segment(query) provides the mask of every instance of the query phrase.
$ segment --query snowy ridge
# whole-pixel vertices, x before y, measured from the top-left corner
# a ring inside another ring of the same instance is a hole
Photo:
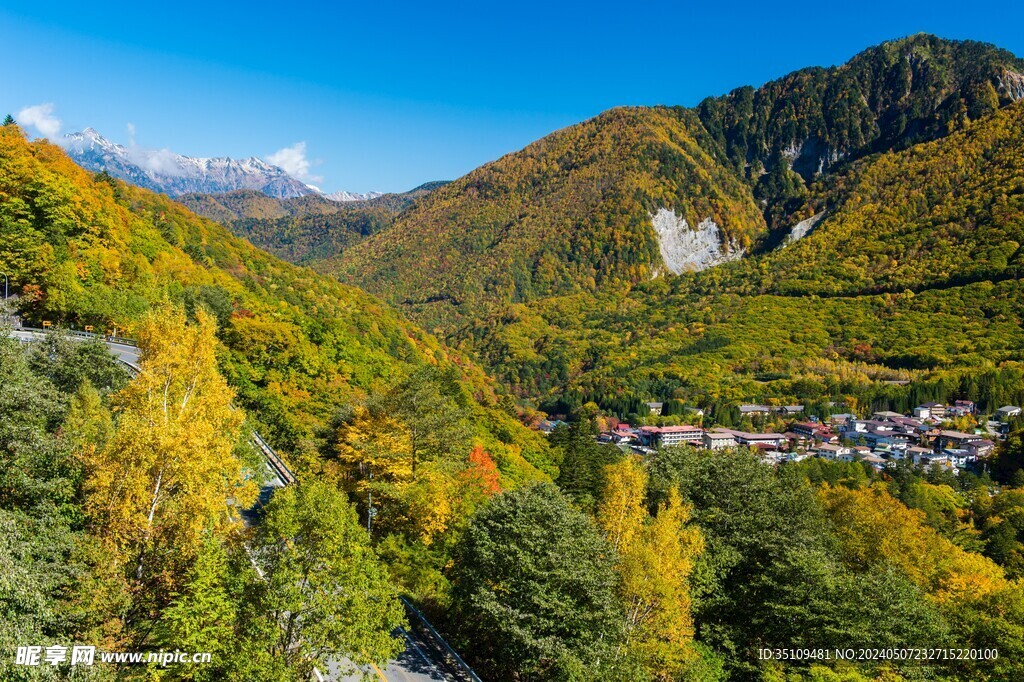
[[[368,201],[383,196],[383,192],[377,192],[373,191],[364,193],[349,192],[344,190],[337,192],[322,195],[327,199],[338,202],[349,202]]]
[[[174,197],[190,193],[219,194],[243,189],[256,190],[274,198],[286,199],[315,194],[320,194],[333,201],[354,201],[372,199],[380,193],[357,194],[346,192],[326,194],[288,174],[284,169],[256,157],[237,160],[226,157],[205,158],[184,156],[167,149],[157,150],[141,148],[135,145],[125,146],[108,140],[91,127],[79,132],[65,135],[62,143],[69,155],[82,167],[95,172],[104,171],[127,182]]]

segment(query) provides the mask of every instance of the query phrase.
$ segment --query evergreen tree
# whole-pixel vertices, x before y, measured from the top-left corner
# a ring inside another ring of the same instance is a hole
[[[607,665],[621,632],[621,608],[615,596],[614,552],[589,518],[573,507],[554,485],[540,484],[499,494],[475,514],[457,545],[452,568],[452,607],[450,620],[462,645],[486,679],[574,680],[585,671],[587,679],[600,679],[600,665]]]

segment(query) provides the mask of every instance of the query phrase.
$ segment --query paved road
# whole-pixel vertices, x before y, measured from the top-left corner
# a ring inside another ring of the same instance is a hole
[[[458,682],[461,678],[454,675],[440,662],[434,658],[436,654],[433,647],[414,629],[410,630],[401,628],[395,633],[406,641],[406,649],[383,667],[371,666],[358,666],[358,672],[352,672],[352,663],[346,659],[330,662],[326,669],[320,672],[319,679],[325,682],[358,682],[365,679],[366,674],[371,678],[388,682]]]
[[[112,354],[127,365],[137,370],[140,351],[136,346],[123,343],[103,340],[104,344],[110,350]],[[28,342],[39,341],[45,339],[49,332],[43,332],[16,328],[11,332],[11,336],[18,339],[23,342]],[[69,337],[75,339],[85,338],[83,337]]]

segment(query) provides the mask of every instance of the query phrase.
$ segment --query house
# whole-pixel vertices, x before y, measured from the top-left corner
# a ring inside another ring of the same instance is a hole
[[[805,405],[787,405],[783,406],[778,410],[781,414],[789,416],[799,414],[805,411]]]
[[[966,449],[945,449],[941,454],[946,456],[951,465],[958,468],[964,468],[969,462],[973,462],[975,458],[970,455]]]
[[[737,442],[734,434],[727,432],[705,432],[702,437],[702,441],[705,448],[711,450],[715,450],[737,446]]]
[[[790,429],[795,434],[809,438],[815,438],[820,429],[822,428],[821,424],[810,422],[799,422],[791,425]]]
[[[837,426],[845,424],[856,419],[856,415],[845,413],[839,414],[834,414],[829,417],[829,421],[832,425]]]
[[[538,430],[546,434],[552,433],[558,426],[567,424],[567,423],[557,419],[555,420],[542,420],[538,426]]]
[[[898,456],[894,453],[893,459],[903,459],[905,457],[916,463],[922,457],[926,457],[934,454],[934,451],[929,448],[918,446],[913,446],[906,449],[903,454],[899,454]]]
[[[876,455],[867,455],[861,458],[861,461],[866,462],[877,470],[882,470],[887,466],[888,462],[887,460]]]
[[[775,448],[783,447],[787,445],[789,440],[784,434],[774,433],[749,433],[723,427],[716,427],[708,433],[726,433],[731,434],[737,445],[742,446],[755,447],[759,444],[769,445]]]
[[[647,402],[646,404],[649,410],[651,415],[660,416],[663,410],[663,402]]]
[[[949,430],[941,430],[935,442],[937,450],[948,448],[964,448],[968,443],[983,440],[982,436],[974,434],[970,434],[962,432]]]
[[[763,445],[772,446],[776,448],[783,446],[787,443],[787,439],[783,434],[773,433],[755,433],[733,432],[739,445],[758,447]]]
[[[767,414],[773,411],[771,407],[766,405],[752,404],[739,405],[739,412],[743,415]]]
[[[976,406],[974,402],[969,400],[956,400],[953,405],[949,408],[948,412],[955,416],[963,416],[973,414],[976,412]]]
[[[909,456],[915,465],[920,465],[927,466],[935,464],[946,464],[950,461],[948,455],[927,450],[926,452],[916,452]]]
[[[904,449],[917,440],[915,436],[899,431],[892,429],[886,429],[872,428],[862,434],[857,434],[858,438],[863,438],[865,443],[874,449],[882,447],[886,447],[890,449]]]
[[[703,429],[687,425],[675,426],[655,427],[645,426],[640,428],[640,440],[647,445],[658,447],[671,447],[685,444],[694,445],[703,445]]]
[[[780,453],[780,445],[776,442],[755,442],[749,444],[749,446],[763,455],[776,455]],[[777,458],[773,461],[780,461]]]
[[[612,442],[618,444],[635,442],[637,439],[637,433],[628,428],[627,424],[625,429],[621,423],[618,427],[611,431],[601,434],[602,438],[607,437],[606,442]]]
[[[878,412],[874,412],[872,416],[875,420],[884,421],[890,421],[896,418],[902,418],[906,416],[902,413],[890,411],[880,411]]]
[[[941,453],[937,454],[933,454],[932,456],[923,458],[920,463],[924,466],[931,468],[934,467],[951,466],[952,464],[948,455]]]
[[[925,408],[929,411],[930,418],[938,420],[944,419],[946,415],[946,407],[944,404],[935,402],[928,402],[921,406]]]
[[[849,447],[840,445],[828,444],[820,444],[814,448],[814,452],[820,457],[832,460],[839,460],[845,455],[853,455],[854,451]]]
[[[986,457],[991,454],[994,449],[995,445],[993,441],[986,439],[980,439],[982,440],[971,441],[965,444],[965,448],[969,455],[975,459]]]
[[[996,411],[996,416],[1000,419],[1004,421],[1020,416],[1022,413],[1021,407],[1007,405],[999,408]]]

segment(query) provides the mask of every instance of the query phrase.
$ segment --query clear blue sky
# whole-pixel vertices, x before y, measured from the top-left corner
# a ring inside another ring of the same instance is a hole
[[[252,1],[231,6],[212,1],[70,3],[59,0],[6,0],[0,8],[0,56],[4,63],[0,114],[51,102],[63,133],[91,126],[117,142],[128,143],[131,123],[138,145],[200,156],[265,157],[303,141],[312,174],[325,189],[401,191],[428,180],[451,179],[546,134],[619,104],[691,104],[744,84],[758,84],[803,66],[839,64],[868,45],[917,32],[989,41],[1024,56],[1024,3],[975,1],[799,2],[556,2],[364,2],[350,5]]]

